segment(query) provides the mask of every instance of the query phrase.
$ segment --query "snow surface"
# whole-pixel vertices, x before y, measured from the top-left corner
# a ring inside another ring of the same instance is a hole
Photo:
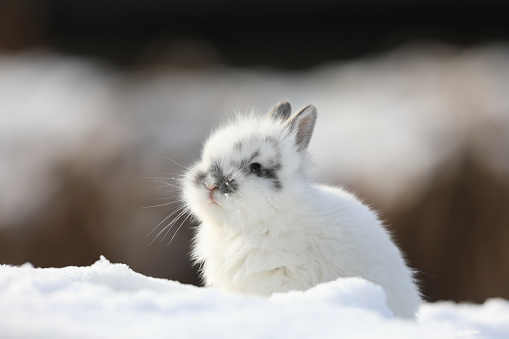
[[[263,298],[230,294],[218,290],[185,285],[172,281],[148,277],[135,272],[123,264],[112,264],[103,257],[89,267],[35,268],[29,264],[21,266],[0,265],[0,338],[257,338],[505,338],[509,338],[509,300],[490,299],[483,305],[445,303],[424,303],[417,322],[395,318],[385,303],[385,294],[380,287],[359,278],[346,278],[319,285],[307,291],[276,294],[267,299]]]

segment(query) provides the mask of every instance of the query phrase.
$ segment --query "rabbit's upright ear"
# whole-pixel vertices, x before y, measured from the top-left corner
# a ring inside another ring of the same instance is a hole
[[[278,121],[285,122],[289,117],[291,113],[291,106],[289,102],[287,101],[279,101],[276,105],[272,107],[268,114],[271,118]]]
[[[296,130],[296,144],[298,148],[298,151],[302,151],[306,150],[309,144],[314,128],[317,117],[317,111],[315,105],[308,105],[295,114],[288,122],[290,131]]]

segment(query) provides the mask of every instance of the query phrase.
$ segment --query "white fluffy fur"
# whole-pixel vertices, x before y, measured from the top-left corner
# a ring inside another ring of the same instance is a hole
[[[387,294],[389,306],[398,317],[414,317],[421,300],[410,269],[406,265],[400,252],[375,214],[351,194],[342,189],[312,183],[311,164],[307,150],[298,150],[298,131],[303,128],[298,122],[291,126],[291,119],[316,116],[315,106],[308,106],[299,117],[276,119],[271,116],[240,116],[211,135],[204,147],[201,160],[187,173],[184,182],[184,199],[188,207],[199,221],[193,249],[193,259],[202,266],[202,274],[206,285],[241,293],[265,295],[292,290],[305,290],[317,284],[343,277],[362,277],[383,287]],[[230,193],[213,192],[215,203],[211,203],[209,187],[218,184],[209,173],[212,164],[218,164],[225,175],[236,183],[237,189]],[[256,162],[267,168],[280,162],[277,174],[282,187],[277,191],[272,180],[254,175],[246,170],[247,161],[257,153],[250,163]],[[206,174],[201,182],[196,181],[197,172]],[[315,120],[307,133],[310,138]]]

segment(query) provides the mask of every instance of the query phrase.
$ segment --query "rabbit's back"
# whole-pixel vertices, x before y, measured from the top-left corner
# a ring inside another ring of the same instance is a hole
[[[300,200],[293,203],[300,208],[275,215],[268,224],[250,228],[256,233],[244,230],[234,231],[212,225],[202,224],[196,235],[195,258],[204,263],[203,274],[207,285],[220,287],[227,290],[244,293],[265,295],[292,290],[304,290],[323,282],[331,281],[341,277],[361,277],[382,286],[388,295],[388,304],[398,316],[412,317],[419,306],[420,298],[412,278],[412,273],[406,266],[400,252],[391,240],[389,235],[375,214],[351,194],[339,188],[317,185],[313,185]]]

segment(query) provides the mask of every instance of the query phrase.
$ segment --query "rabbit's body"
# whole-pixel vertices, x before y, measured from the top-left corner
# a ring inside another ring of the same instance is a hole
[[[206,285],[242,293],[266,295],[276,292],[307,289],[317,284],[343,277],[362,277],[383,287],[388,297],[388,305],[397,316],[413,317],[420,303],[420,298],[412,276],[399,251],[375,214],[352,195],[339,188],[328,187],[312,183],[307,148],[316,117],[316,110],[310,105],[289,119],[290,104],[280,103],[265,117],[239,117],[236,122],[224,127],[212,135],[205,145],[201,161],[190,170],[185,179],[184,198],[188,206],[201,223],[197,230],[193,251],[194,260],[202,265],[202,272]]]

